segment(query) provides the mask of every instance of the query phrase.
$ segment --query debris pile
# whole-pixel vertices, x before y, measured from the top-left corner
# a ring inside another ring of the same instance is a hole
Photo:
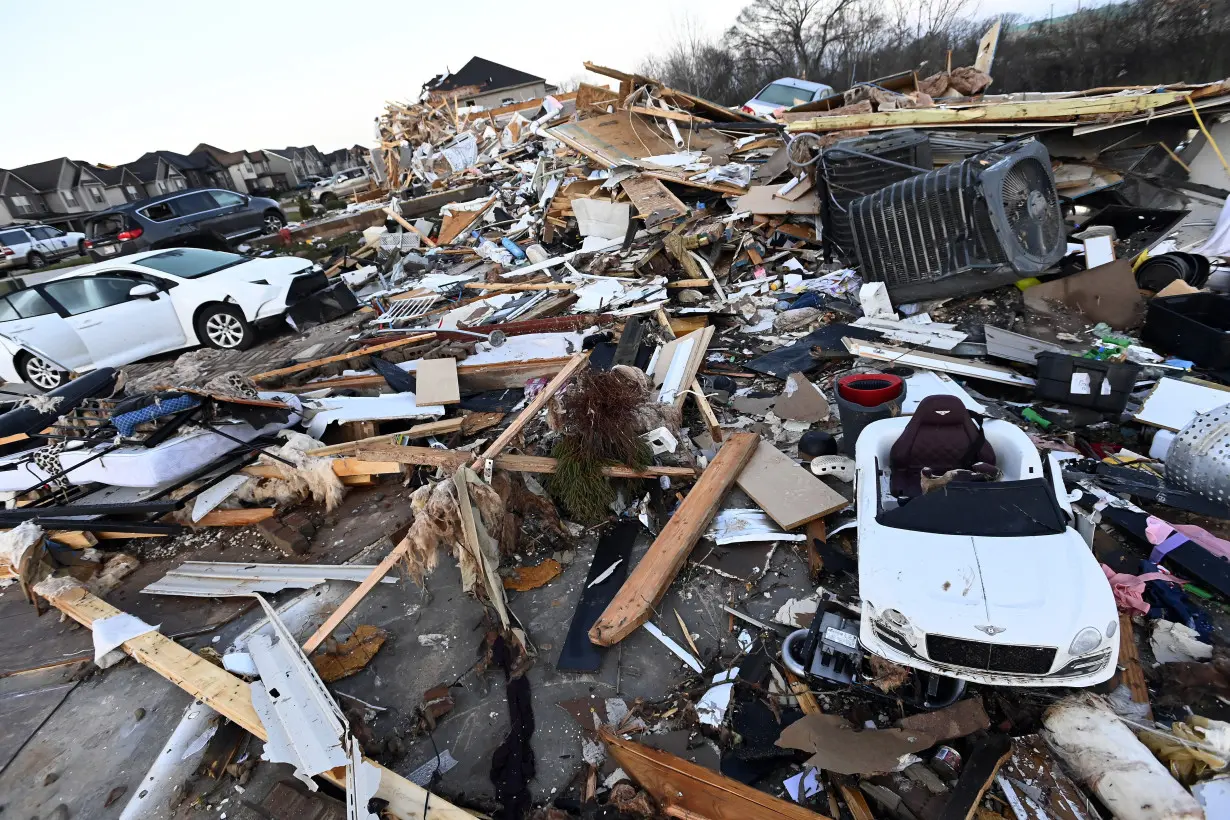
[[[3,460],[0,562],[32,604],[44,600],[90,630],[99,658],[119,647],[264,744],[245,753],[247,785],[274,762],[346,787],[349,817],[415,817],[470,808],[507,817],[852,818],[1189,818],[1230,816],[1230,658],[1225,629],[1230,586],[1230,363],[1226,316],[1230,169],[1219,159],[1228,83],[995,96],[991,59],[927,78],[905,75],[760,118],[609,67],[585,66],[617,83],[482,111],[438,91],[379,116],[381,201],[362,237],[320,266],[352,287],[362,307],[300,353],[218,380],[237,365],[223,357],[127,381],[100,370],[17,412]],[[153,567],[139,591],[170,600],[258,596],[253,624],[212,662],[173,640],[180,633],[107,602],[127,573]],[[254,524],[278,552],[255,561],[111,557],[129,539]],[[364,522],[332,542],[347,515]]]

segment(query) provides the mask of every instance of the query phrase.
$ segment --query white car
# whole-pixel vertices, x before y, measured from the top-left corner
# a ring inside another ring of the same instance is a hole
[[[312,262],[292,256],[253,259],[231,253],[195,248],[177,248],[144,252],[78,268],[62,276],[0,297],[0,378],[48,390],[61,386],[75,373],[128,364],[156,354],[200,344],[218,348],[245,349],[255,341],[257,324],[280,319],[294,304],[331,286],[324,272],[312,271]]]
[[[367,189],[371,183],[370,177],[366,168],[356,167],[341,171],[330,177],[315,184],[311,189],[310,198],[312,202],[325,204],[327,200],[342,198]]]
[[[946,676],[988,685],[1089,687],[1110,679],[1117,668],[1119,618],[1111,589],[1091,549],[1069,523],[1072,501],[1055,469],[1046,476],[1035,446],[1023,431],[1008,421],[986,420],[982,443],[989,444],[1002,475],[995,481],[954,481],[903,501],[900,488],[901,452],[892,447],[901,437],[907,448],[920,439],[915,430],[903,436],[913,416],[875,421],[860,432],[856,448],[859,581],[862,604],[859,642],[869,651],[895,663]],[[947,425],[959,412],[948,406],[939,421]],[[934,442],[915,452],[935,453]]]
[[[837,94],[832,87],[824,84],[793,78],[781,78],[770,83],[742,106],[743,112],[767,118],[775,111],[822,99]]]
[[[0,229],[0,269],[25,266],[31,269],[39,269],[56,260],[75,255],[84,255],[89,246],[83,232],[65,232],[52,226],[31,224],[27,225],[13,225]]]

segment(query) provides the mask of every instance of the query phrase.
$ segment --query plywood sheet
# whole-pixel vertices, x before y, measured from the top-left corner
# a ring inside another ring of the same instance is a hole
[[[788,531],[847,506],[849,502],[809,471],[805,470],[767,441],[761,440],[754,454],[737,479],[738,486],[745,492],[783,529]]]
[[[623,180],[620,184],[631,200],[640,215],[644,217],[647,227],[652,227],[664,221],[687,215],[689,211],[688,207],[677,197],[667,189],[661,181],[655,178],[643,175],[637,175]]]
[[[416,380],[416,403],[422,405],[444,405],[455,404],[460,401],[456,359],[451,358],[421,360],[415,372]]]
[[[782,186],[778,185],[751,186],[747,193],[737,199],[733,209],[737,212],[748,212],[761,215],[789,215],[793,214],[806,215],[819,213],[819,201],[817,193],[812,189],[796,199],[788,199],[775,195]]]

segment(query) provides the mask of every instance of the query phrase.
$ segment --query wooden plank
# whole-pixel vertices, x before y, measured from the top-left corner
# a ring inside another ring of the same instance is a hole
[[[494,204],[497,196],[493,195],[482,206],[473,211],[465,210],[451,211],[444,219],[438,233],[438,245],[449,245],[459,236],[464,233],[481,218],[486,211]]]
[[[437,247],[437,243],[431,239],[424,233],[407,220],[393,208],[386,207],[382,211],[393,219],[406,230],[418,235],[423,241],[427,245],[432,248]]]
[[[347,360],[424,341],[435,339],[435,333],[425,333],[394,341],[376,345],[361,349],[293,365],[249,376],[254,381],[261,381],[277,376],[287,375],[328,364]]]
[[[723,496],[751,458],[761,438],[753,433],[738,433],[726,442],[624,583],[620,590],[589,632],[591,642],[607,647],[621,641],[644,623],[663,596],[717,510]]]
[[[699,817],[708,820],[829,820],[808,809],[771,796],[766,793],[674,755],[621,738],[608,728],[599,729],[599,736],[616,762],[659,803],[678,817]]]
[[[205,527],[235,526],[236,527],[252,525],[273,517],[277,511],[273,508],[253,508],[249,509],[237,509],[213,510],[196,522],[196,526]]]
[[[1122,669],[1122,682],[1127,685],[1131,693],[1132,700],[1147,707],[1147,719],[1153,720],[1152,710],[1147,686],[1140,661],[1132,619],[1129,613],[1119,612],[1119,657],[1118,664]]]
[[[1101,820],[1101,815],[1091,808],[1091,801],[1082,788],[1069,778],[1054,758],[1041,736],[1034,734],[1014,738],[1011,756],[997,776],[997,783],[1011,807],[1011,815],[1017,820]]]
[[[997,19],[980,40],[976,58],[973,65],[974,69],[984,74],[990,75],[992,66],[996,51],[1001,30],[1001,20]]]
[[[689,214],[689,208],[658,179],[645,175],[636,175],[620,181],[620,186],[632,201],[638,212],[646,221],[646,227],[652,227],[665,221]]]
[[[249,684],[158,632],[151,632],[126,641],[121,648],[141,664],[151,669],[263,741],[267,739],[265,729],[252,705]],[[380,783],[376,797],[390,802],[385,810],[401,820],[473,820],[473,816],[380,765]],[[77,622],[91,629],[95,621],[125,613],[80,588],[75,588],[48,600],[51,604]],[[345,772],[339,768],[320,775],[337,786],[345,788]]]
[[[710,404],[698,379],[694,377],[691,382],[690,391],[694,398],[714,442],[721,442],[723,438],[723,432],[720,424]]]
[[[995,733],[987,735],[975,742],[972,750],[966,755],[958,782],[939,816],[939,820],[972,820],[984,795],[994,780],[1000,768],[1012,755],[1012,739],[1007,735]]]
[[[808,132],[824,132],[857,129],[936,126],[970,122],[993,123],[1033,120],[1074,119],[1082,116],[1144,113],[1183,99],[1187,94],[1180,92],[1163,92],[1152,94],[1061,99],[1030,102],[996,103],[966,108],[933,108],[900,110],[813,118],[789,123],[786,129],[789,133]]]
[[[535,396],[533,400],[518,416],[473,462],[471,466],[476,470],[481,470],[483,463],[499,454],[520,432],[529,421],[535,417],[572,376],[588,365],[589,351],[575,354],[571,359],[541,391]]]
[[[405,431],[376,436],[358,441],[347,442],[307,451],[306,455],[316,457],[332,456],[354,452],[358,447],[390,442],[397,436],[403,436],[407,438],[423,438],[440,433],[449,433],[461,430],[467,416],[424,423],[416,425]]]
[[[838,785],[847,806],[854,820],[876,820],[862,792],[846,783],[839,783]]]
[[[713,283],[709,278],[702,278],[700,279],[687,279],[671,281],[666,284],[667,289],[701,288],[711,287]]]
[[[410,549],[413,543],[404,538],[372,571],[347,598],[340,603],[337,608],[308,639],[303,646],[304,653],[310,655],[319,647],[350,613],[384,577]]]
[[[49,537],[57,542],[74,549],[85,549],[96,546],[99,540],[98,536],[95,533],[83,531],[67,531],[61,530],[48,533]]]
[[[373,461],[356,458],[338,458],[333,461],[333,471],[338,477],[357,476],[368,476],[400,473],[403,467],[399,462],[389,461]]]
[[[760,439],[756,452],[739,475],[737,480],[739,487],[751,497],[779,526],[788,531],[847,506],[849,502],[808,470],[804,469],[770,443]]]
[[[415,372],[416,384],[416,403],[421,406],[457,404],[460,400],[456,360],[452,358],[422,359],[418,364]]]
[[[709,123],[711,120],[684,112],[653,107],[634,106],[626,108],[630,112],[646,116],[688,123]]]
[[[465,391],[481,392],[487,390],[509,388],[522,388],[529,379],[555,375],[570,361],[571,356],[515,362],[506,362],[475,365],[458,365],[458,376],[460,387]],[[283,391],[295,393],[307,392],[325,388],[336,389],[382,386],[385,382],[382,376],[376,374],[323,380],[300,385],[282,387]]]
[[[816,698],[805,681],[801,680],[787,669],[785,675],[790,686],[791,693],[795,695],[801,711],[805,714],[820,714],[822,710]]]
[[[389,445],[364,447],[361,456],[404,464],[439,467],[452,470],[470,459],[470,454],[460,451],[422,447]],[[603,467],[603,474],[609,477],[625,479],[646,479],[664,476],[695,479],[697,472],[691,467],[652,466],[639,470],[619,465]],[[497,455],[494,461],[494,468],[515,472],[550,474],[557,470],[557,460],[550,457],[522,455]]]

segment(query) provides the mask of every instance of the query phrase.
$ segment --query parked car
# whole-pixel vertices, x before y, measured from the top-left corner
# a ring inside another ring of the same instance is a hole
[[[23,267],[38,269],[55,260],[74,255],[84,255],[89,247],[85,234],[76,232],[66,232],[52,226],[37,224],[13,225],[0,229],[0,269]]]
[[[312,187],[310,194],[311,201],[315,203],[327,204],[328,200],[341,198],[368,188],[371,180],[367,169],[360,167],[356,167],[341,171],[329,178],[318,183]]]
[[[195,248],[176,248],[145,252],[102,263],[88,265],[48,281],[0,296],[0,379],[29,383],[44,390],[54,389],[69,380],[69,372],[80,373],[103,367],[116,367],[168,351],[201,344],[217,348],[245,349],[255,342],[257,326],[282,320],[299,309],[313,310],[316,303],[345,284],[331,281],[322,271],[312,271],[312,262],[296,257],[249,258],[234,253]],[[350,310],[355,305],[347,289]]]
[[[989,685],[1089,687],[1106,681],[1116,672],[1118,615],[1113,594],[1090,547],[1072,527],[1072,500],[1054,463],[1045,471],[1035,446],[1022,429],[1008,421],[986,420],[979,428],[956,396],[927,396],[912,416],[875,421],[862,430],[856,442],[856,495],[859,546],[858,575],[862,604],[859,642],[869,651],[892,662],[936,674]],[[924,490],[919,463],[933,465],[932,476]]]
[[[795,78],[781,78],[770,83],[742,106],[744,112],[759,116],[769,116],[776,110],[822,99],[837,94],[831,86],[823,84]]]
[[[300,177],[299,183],[290,189],[296,191],[303,190],[309,190],[325,179],[318,175],[310,174]]]
[[[101,261],[128,254],[169,247],[200,247],[225,250],[255,236],[277,232],[288,221],[275,200],[218,189],[191,189],[123,205],[89,217],[86,223],[86,238],[92,245],[89,249],[92,260]]]

